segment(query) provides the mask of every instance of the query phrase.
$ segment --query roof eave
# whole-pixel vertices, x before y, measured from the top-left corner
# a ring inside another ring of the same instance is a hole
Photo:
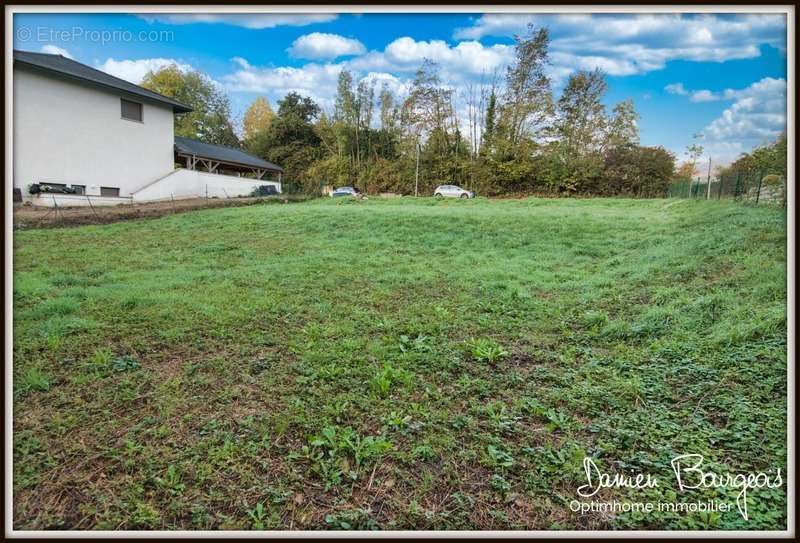
[[[41,73],[48,74],[96,88],[113,91],[113,92],[135,97],[149,102],[171,107],[174,113],[188,113],[193,111],[192,108],[181,103],[171,99],[163,100],[130,92],[115,86],[88,79],[57,70],[55,70],[19,59],[13,59],[14,65],[19,64],[27,68]]]
[[[176,144],[175,149],[178,155],[189,156],[198,156],[207,160],[211,160],[219,162],[223,164],[228,164],[241,167],[255,169],[261,169],[270,171],[283,173],[283,169],[279,166],[276,165],[268,166],[249,164],[227,160],[223,160],[218,158],[214,158],[207,156],[180,149]]]

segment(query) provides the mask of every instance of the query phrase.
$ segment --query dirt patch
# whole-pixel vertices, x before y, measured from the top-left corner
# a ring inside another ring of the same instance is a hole
[[[108,223],[134,219],[155,218],[176,213],[209,208],[243,206],[257,204],[269,200],[288,202],[286,197],[254,198],[209,199],[201,198],[184,199],[172,201],[131,204],[123,204],[116,206],[109,206],[54,208],[20,205],[15,205],[13,213],[13,229],[52,228]]]

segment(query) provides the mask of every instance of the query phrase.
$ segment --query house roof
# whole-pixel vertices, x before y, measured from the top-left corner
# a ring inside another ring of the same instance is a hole
[[[197,157],[214,160],[225,163],[279,172],[284,171],[281,167],[239,149],[219,145],[211,144],[179,136],[175,136],[175,149],[179,154],[188,155],[193,155]]]
[[[171,106],[174,113],[186,113],[192,111],[190,107],[170,98],[67,58],[60,55],[37,53],[14,50],[13,55],[15,65],[21,65],[69,80],[78,81],[96,87],[113,90],[149,101]]]

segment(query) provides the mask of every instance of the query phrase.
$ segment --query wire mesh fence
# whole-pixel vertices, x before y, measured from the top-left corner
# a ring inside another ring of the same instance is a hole
[[[675,182],[670,187],[669,196],[676,198],[719,199],[725,198],[752,204],[766,203],[781,205],[786,205],[786,179],[781,175],[762,171],[754,170],[752,171],[735,171],[725,172],[708,181],[704,180],[690,180]]]

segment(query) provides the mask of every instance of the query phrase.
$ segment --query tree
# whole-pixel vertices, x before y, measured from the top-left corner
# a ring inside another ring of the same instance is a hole
[[[500,111],[499,127],[504,138],[508,140],[512,146],[517,144],[528,131],[542,128],[552,113],[552,96],[550,81],[545,72],[548,59],[549,32],[545,27],[534,31],[533,25],[528,25],[528,33],[526,37],[515,36],[515,58],[512,64],[506,68],[506,86],[503,105]]]
[[[486,112],[486,118],[483,136],[482,149],[485,150],[491,149],[492,141],[494,135],[496,118],[497,101],[497,97],[493,89],[489,96]]]
[[[556,130],[566,150],[571,154],[577,156],[585,156],[601,149],[607,128],[607,121],[605,113],[605,108],[601,100],[607,89],[607,85],[604,75],[599,70],[589,71],[577,71],[569,77],[567,84],[558,102],[558,117],[556,125]]]
[[[313,123],[320,114],[320,107],[311,99],[292,92],[278,102],[278,111],[268,130],[257,133],[251,145],[252,152],[257,155],[283,167],[287,189],[313,191],[319,188],[316,185],[319,180],[311,179],[307,174],[310,167],[321,155],[321,141]]]
[[[675,157],[662,147],[647,147],[634,144],[625,144],[611,149],[605,154],[602,182],[595,189],[595,193],[605,195],[624,195],[642,197],[662,197],[668,193],[670,183],[674,177]]]
[[[150,90],[172,98],[191,107],[192,112],[175,116],[175,135],[196,139],[208,143],[237,147],[241,145],[236,135],[231,118],[230,98],[210,79],[199,71],[184,71],[174,64],[146,73],[141,85]]]
[[[611,149],[627,145],[639,144],[639,135],[637,123],[639,116],[634,107],[633,101],[629,99],[625,101],[617,103],[613,109],[611,118],[608,122],[608,132],[606,142],[606,148]]]
[[[275,115],[267,100],[263,97],[259,95],[250,105],[246,111],[243,118],[243,136],[245,141],[251,140],[257,133],[268,129]]]

